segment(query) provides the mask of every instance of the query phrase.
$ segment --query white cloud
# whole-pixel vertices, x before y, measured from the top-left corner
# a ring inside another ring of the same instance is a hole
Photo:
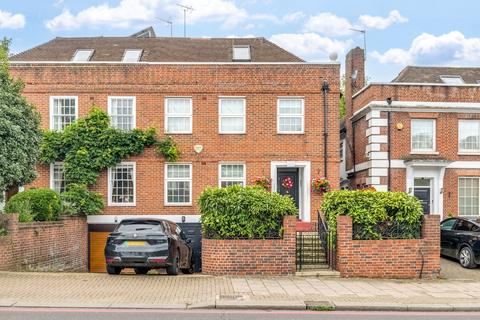
[[[408,52],[402,49],[394,48],[395,49],[390,49],[386,51],[386,52],[382,54],[377,51],[373,51],[370,55],[374,58],[378,60],[381,64],[386,64],[390,63],[404,65],[411,64],[411,58]]]
[[[304,31],[309,32],[314,32],[323,34],[329,36],[339,36],[348,35],[352,33],[351,29],[353,25],[345,18],[337,16],[334,14],[329,12],[325,12],[309,18],[304,27]]]
[[[47,28],[53,31],[78,29],[84,27],[96,28],[108,26],[128,28],[135,22],[153,22],[157,16],[172,16],[176,22],[183,22],[183,10],[176,5],[177,1],[173,0],[122,0],[118,5],[114,6],[107,4],[103,4],[89,7],[75,14],[65,9],[61,14],[45,22]],[[187,23],[194,24],[199,21],[218,22],[225,28],[231,28],[236,27],[245,21],[248,17],[247,11],[237,7],[233,1],[225,0],[189,0],[180,2],[184,5],[191,6],[195,9],[187,14]]]
[[[352,47],[353,41],[351,40],[344,40],[346,41],[335,40],[325,37],[323,37],[315,33],[302,33],[298,34],[277,34],[272,36],[269,40],[291,52],[307,60],[312,61],[327,60],[330,53],[335,52],[340,55],[344,54],[348,48]]]
[[[324,12],[314,16],[311,16],[305,24],[304,31],[309,32],[314,32],[329,36],[345,36],[353,34],[352,28],[359,29],[385,29],[395,24],[408,22],[408,19],[402,16],[398,10],[392,10],[386,18],[377,16],[363,15],[359,17],[357,23],[351,23],[348,19],[341,17],[329,12]]]
[[[292,23],[305,17],[305,15],[303,12],[299,11],[295,12],[292,13],[288,14],[287,14],[282,17],[282,21],[286,23]]]
[[[233,34],[231,35],[229,35],[225,38],[255,38],[256,36],[252,34],[248,34],[246,35],[240,36]]]
[[[385,64],[389,63],[398,64],[436,64],[440,65],[453,64],[476,64],[480,63],[480,38],[466,38],[460,31],[454,31],[437,36],[428,33],[424,33],[416,37],[412,42],[408,50],[398,48],[390,49],[383,53],[374,51],[371,55],[381,63]]]
[[[26,22],[25,21],[25,16],[22,14],[13,14],[9,12],[0,10],[0,28],[18,29],[24,27]]]
[[[398,10],[392,10],[386,18],[380,17],[379,16],[363,15],[359,17],[358,21],[361,26],[368,29],[385,29],[389,27],[394,24],[404,23],[408,22],[408,18],[403,17]]]

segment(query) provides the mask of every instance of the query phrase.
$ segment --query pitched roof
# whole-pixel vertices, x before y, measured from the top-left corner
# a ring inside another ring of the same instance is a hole
[[[461,76],[463,80],[466,84],[479,84],[480,78],[480,67],[430,67],[410,66],[406,66],[392,82],[399,83],[444,83],[439,76]]]
[[[264,38],[178,38],[156,37],[137,37],[95,37],[73,38],[56,38],[48,42],[11,57],[10,61],[56,61],[60,62],[71,61],[77,49],[95,49],[90,61],[121,61],[124,53],[125,49],[143,49],[140,61],[145,62],[232,62],[233,45],[249,45],[251,52],[251,62],[303,62],[303,60]]]

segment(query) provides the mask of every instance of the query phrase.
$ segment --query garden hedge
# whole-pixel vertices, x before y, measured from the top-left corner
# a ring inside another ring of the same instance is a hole
[[[339,215],[351,216],[354,227],[354,239],[382,239],[386,237],[382,232],[390,233],[390,238],[399,238],[406,239],[420,237],[421,220],[423,213],[422,207],[418,199],[403,192],[378,192],[367,190],[349,191],[351,190],[342,190],[325,193],[322,209],[328,224],[329,232],[333,235],[336,231],[336,217]]]
[[[271,193],[260,187],[252,187],[250,186],[244,187],[236,185],[224,188],[208,188],[204,190],[199,199],[202,227],[204,237],[212,239],[255,239],[278,238],[282,236],[282,225],[284,216],[289,215],[297,215],[298,211],[293,201],[290,197],[281,195],[277,193]]]
[[[50,189],[38,188],[40,189],[31,189],[16,194],[8,201],[5,207],[5,213],[18,213],[20,222],[41,221],[53,221],[58,220],[61,209],[61,202],[59,194]]]

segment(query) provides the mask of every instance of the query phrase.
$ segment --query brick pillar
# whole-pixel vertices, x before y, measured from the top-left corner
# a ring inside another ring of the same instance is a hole
[[[422,222],[422,240],[421,251],[423,255],[424,263],[423,267],[422,278],[437,278],[440,273],[440,215],[424,215]]]
[[[288,266],[286,266],[289,270],[288,274],[295,274],[296,270],[296,230],[297,216],[285,216],[283,222],[283,226],[284,230],[283,232],[284,250],[286,250],[287,257],[288,261]]]
[[[347,260],[351,253],[352,233],[353,226],[352,222],[352,218],[348,216],[337,216],[337,220],[336,251],[336,269],[340,272],[342,276],[346,272],[345,268],[347,264]]]

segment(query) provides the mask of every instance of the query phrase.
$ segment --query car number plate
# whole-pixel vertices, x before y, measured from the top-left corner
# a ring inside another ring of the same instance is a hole
[[[127,241],[127,246],[145,246],[145,241]]]

